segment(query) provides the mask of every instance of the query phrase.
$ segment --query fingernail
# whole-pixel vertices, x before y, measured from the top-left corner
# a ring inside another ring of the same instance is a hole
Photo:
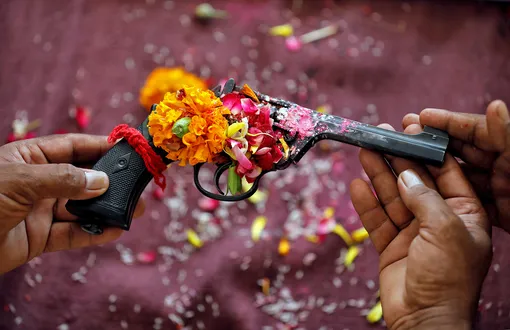
[[[106,174],[107,173],[96,171],[85,171],[86,179],[86,188],[89,190],[99,190],[107,188],[108,184],[108,178]]]
[[[403,182],[406,186],[408,188],[410,188],[417,185],[423,185],[423,183],[419,176],[412,170],[407,170],[403,172],[400,175]]]

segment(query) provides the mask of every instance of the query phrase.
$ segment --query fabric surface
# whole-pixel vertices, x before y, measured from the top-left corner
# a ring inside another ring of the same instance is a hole
[[[82,132],[108,135],[114,126],[125,121],[134,127],[148,114],[138,103],[138,92],[148,74],[157,66],[181,66],[214,82],[233,76],[263,92],[294,101],[308,107],[331,106],[332,113],[373,124],[388,122],[400,131],[402,116],[429,106],[481,114],[490,100],[500,98],[510,103],[510,39],[501,28],[500,8],[475,2],[321,1],[304,1],[301,10],[291,11],[293,1],[212,1],[212,5],[228,11],[231,17],[204,25],[192,20],[196,0],[88,0],[0,0],[0,121],[2,136],[6,137],[17,114],[25,109],[30,120],[42,119],[37,135],[48,135],[60,129],[79,131],[68,110],[80,105],[91,111],[90,125]],[[370,325],[364,316],[377,301],[377,254],[368,240],[361,244],[354,269],[346,270],[337,260],[345,253],[346,245],[338,235],[331,234],[320,244],[307,241],[298,231],[304,224],[317,222],[326,207],[334,207],[336,220],[351,231],[362,227],[349,200],[348,185],[353,178],[362,176],[355,147],[322,141],[295,167],[262,180],[269,199],[262,203],[223,204],[211,214],[198,208],[201,196],[193,185],[191,169],[173,166],[166,173],[169,184],[163,202],[152,197],[153,184],[145,190],[147,212],[116,242],[99,247],[45,255],[0,278],[0,329],[238,329],[321,329],[378,329],[384,324]],[[495,260],[486,281],[480,306],[482,329],[510,328],[508,237],[495,230]],[[291,22],[299,35],[333,22],[340,23],[345,32],[314,44],[304,45],[300,52],[288,52],[283,38],[268,36],[267,27]],[[259,214],[268,217],[263,239],[253,243],[250,232],[252,222]],[[278,255],[278,245],[284,228],[291,236],[291,252],[285,257]],[[186,237],[187,228],[193,228],[205,242],[200,250],[191,249]],[[270,295],[265,297],[259,284],[266,277],[271,285]]]

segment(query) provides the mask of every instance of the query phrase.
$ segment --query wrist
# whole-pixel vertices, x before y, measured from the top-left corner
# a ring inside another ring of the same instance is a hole
[[[444,307],[434,307],[423,310],[419,310],[396,321],[391,328],[391,330],[432,330],[430,329],[439,330],[474,330],[473,326],[475,322],[475,316],[468,313],[458,313],[452,309],[448,309]]]

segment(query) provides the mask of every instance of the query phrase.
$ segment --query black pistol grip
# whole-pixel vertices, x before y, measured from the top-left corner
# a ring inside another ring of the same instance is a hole
[[[79,218],[79,222],[83,225],[92,225],[122,228],[124,230],[129,230],[135,208],[142,193],[154,176],[148,171],[142,158],[128,143],[124,138],[109,150],[93,167],[94,170],[105,172],[109,179],[109,187],[104,194],[95,198],[88,200],[70,200],[66,205],[67,210]],[[164,157],[159,149],[152,144],[152,139],[148,133],[147,122],[147,118],[137,129],[144,135],[149,142],[152,148],[161,156],[163,161],[168,165],[170,161]]]

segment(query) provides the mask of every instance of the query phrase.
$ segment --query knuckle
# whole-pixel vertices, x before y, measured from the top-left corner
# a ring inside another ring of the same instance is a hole
[[[69,189],[75,189],[79,187],[83,184],[83,179],[74,166],[70,164],[58,164],[55,172],[56,179],[60,181],[65,187],[69,187]]]

